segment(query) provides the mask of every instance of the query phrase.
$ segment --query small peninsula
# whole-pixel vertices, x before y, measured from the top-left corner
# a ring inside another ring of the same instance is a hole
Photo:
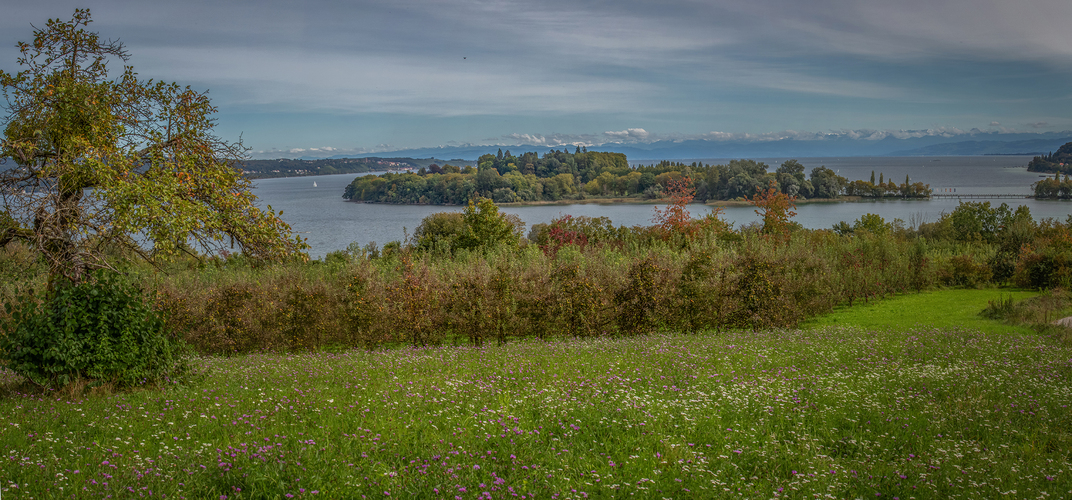
[[[1027,167],[1028,172],[1056,173],[1067,174],[1072,173],[1072,141],[1061,146],[1057,151],[1044,156],[1035,156]]]

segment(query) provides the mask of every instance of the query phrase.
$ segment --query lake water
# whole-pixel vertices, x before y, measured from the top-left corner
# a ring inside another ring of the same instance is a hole
[[[331,251],[345,249],[352,241],[364,245],[375,240],[380,246],[390,241],[404,239],[404,228],[411,234],[425,216],[435,212],[460,211],[464,207],[388,205],[345,202],[341,197],[345,187],[355,178],[354,173],[328,176],[283,178],[254,181],[254,192],[263,204],[284,212],[280,217],[310,244],[310,256],[318,258]],[[1022,156],[982,156],[978,157],[902,157],[798,158],[809,174],[812,168],[824,165],[850,180],[869,179],[873,169],[877,180],[880,173],[900,184],[907,174],[912,180],[929,184],[936,190],[955,190],[959,194],[1031,194],[1031,184],[1039,180],[1039,174],[1027,172],[1024,167],[1031,158]],[[828,228],[840,221],[852,222],[865,213],[876,213],[888,221],[894,219],[932,221],[956,208],[959,202],[955,199],[899,200],[800,204],[794,220],[808,228]],[[504,207],[501,211],[517,214],[528,227],[536,223],[546,223],[561,215],[608,217],[617,225],[650,225],[656,203],[644,204],[612,205],[582,204],[521,207]],[[1012,206],[1027,205],[1036,219],[1052,217],[1064,220],[1072,211],[1072,202],[1024,199],[989,200],[994,206],[1004,202]],[[726,207],[723,218],[737,226],[759,220],[752,207]],[[695,204],[690,210],[697,218],[711,211],[710,207]],[[758,159],[770,165],[771,172],[786,159]],[[724,159],[685,160],[685,164],[700,161],[711,164],[727,163]]]

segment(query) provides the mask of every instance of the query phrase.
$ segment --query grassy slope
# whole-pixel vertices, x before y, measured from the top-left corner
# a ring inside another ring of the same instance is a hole
[[[481,348],[437,348],[294,355],[269,354],[198,360],[210,373],[199,383],[162,392],[144,391],[71,401],[57,395],[9,394],[0,398],[0,489],[5,497],[134,497],[151,492],[171,498],[358,498],[362,496],[441,498],[621,498],[771,498],[775,497],[910,498],[1066,497],[1072,495],[1072,347],[1033,333],[984,333],[959,327],[867,330],[855,327],[821,325],[797,331],[715,333],[539,343],[534,341]],[[898,297],[880,305],[840,311],[815,323],[879,321],[884,316],[914,325],[928,311],[938,311],[943,321],[970,320],[992,292],[956,291]],[[11,375],[0,373],[0,385],[10,386]]]
[[[882,301],[874,301],[868,304],[858,304],[853,307],[840,307],[831,313],[808,321],[804,327],[849,325],[867,329],[909,329],[924,326],[943,328],[969,328],[991,333],[1031,333],[1029,328],[1018,326],[1012,326],[980,317],[979,312],[986,308],[989,301],[1012,296],[1016,301],[1039,295],[1032,291],[997,289],[954,289],[902,295]]]

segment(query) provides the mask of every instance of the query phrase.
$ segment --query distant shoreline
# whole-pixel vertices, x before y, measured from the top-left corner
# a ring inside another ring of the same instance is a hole
[[[666,204],[670,201],[666,199],[648,199],[626,198],[616,197],[618,198],[592,198],[568,200],[521,202],[499,203],[495,204],[500,207],[562,206],[584,204],[615,205],[623,205]],[[795,201],[795,205],[818,203],[837,203],[866,201],[862,196],[845,196],[840,198],[819,198],[799,200]],[[741,207],[752,206],[748,200],[719,200],[702,203],[690,203],[690,205],[697,205],[717,207]],[[346,200],[347,203],[354,203],[384,205],[413,206],[428,206],[461,207],[466,205],[446,204],[437,205],[432,204],[386,203],[365,201]],[[902,199],[900,198],[888,198],[892,199]]]

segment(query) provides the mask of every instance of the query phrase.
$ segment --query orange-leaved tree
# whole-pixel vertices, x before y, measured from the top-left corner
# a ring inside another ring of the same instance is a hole
[[[720,217],[722,211],[721,207],[716,208],[703,219],[696,220],[692,218],[686,206],[694,200],[695,192],[691,178],[687,177],[676,179],[671,178],[667,182],[666,191],[669,195],[669,201],[665,209],[654,208],[655,215],[652,220],[657,231],[663,240],[669,240],[676,235],[681,235],[687,240],[691,240],[704,231],[721,231],[728,227]]]
[[[763,233],[770,238],[781,241],[788,240],[790,225],[789,219],[796,215],[795,208],[796,197],[787,195],[778,190],[776,183],[772,180],[767,189],[756,193],[748,202],[757,207],[756,213],[763,218]]]

